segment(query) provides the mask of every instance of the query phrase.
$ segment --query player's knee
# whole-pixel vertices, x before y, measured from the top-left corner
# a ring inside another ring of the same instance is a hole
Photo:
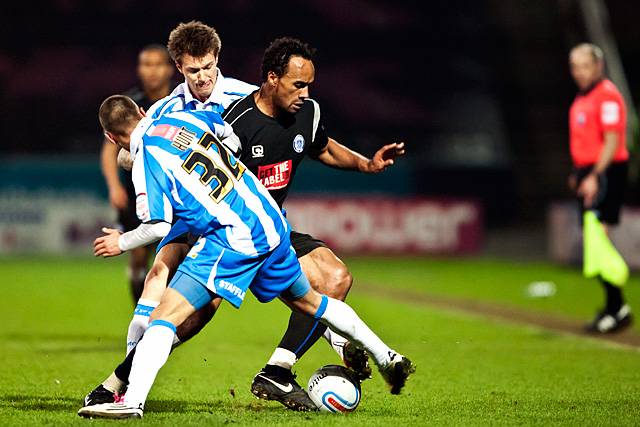
[[[328,276],[327,285],[327,295],[333,298],[344,300],[346,297],[350,289],[353,282],[353,278],[347,267],[343,263],[333,267]]]
[[[170,270],[165,264],[159,263],[155,263],[147,274],[145,281],[143,297],[159,300],[167,286]]]

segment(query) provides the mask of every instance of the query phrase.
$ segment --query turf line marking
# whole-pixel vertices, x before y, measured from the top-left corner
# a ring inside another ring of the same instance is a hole
[[[460,313],[485,318],[489,318],[532,327],[538,330],[547,330],[562,334],[585,339],[616,348],[631,349],[635,351],[640,351],[640,335],[629,329],[617,334],[598,335],[588,334],[583,331],[583,323],[572,319],[563,318],[549,313],[535,312],[462,298],[458,298],[399,289],[360,283],[355,291],[366,296],[372,296],[413,305],[434,307],[444,311]]]

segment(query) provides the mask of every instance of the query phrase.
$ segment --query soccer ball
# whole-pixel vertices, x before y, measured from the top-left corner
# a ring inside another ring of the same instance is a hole
[[[335,365],[327,365],[317,370],[310,378],[308,384],[308,394],[319,410],[327,412],[342,413],[350,412],[354,411],[360,402],[361,394],[361,388],[359,382],[352,372],[343,366]]]

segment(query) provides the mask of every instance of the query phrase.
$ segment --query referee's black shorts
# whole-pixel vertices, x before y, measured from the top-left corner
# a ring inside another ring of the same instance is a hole
[[[315,238],[308,234],[300,233],[292,230],[290,234],[290,238],[291,244],[294,249],[296,253],[297,258],[300,258],[306,255],[310,252],[320,247],[326,247],[326,243],[321,240]]]
[[[599,177],[599,189],[594,204],[590,209],[595,210],[600,221],[606,224],[615,225],[619,223],[620,210],[624,200],[624,195],[626,190],[628,165],[626,161],[624,162],[617,162],[610,164],[605,173]],[[594,165],[576,169],[576,175],[578,186],[591,171]],[[585,211],[583,200],[580,196],[579,202],[582,215]]]

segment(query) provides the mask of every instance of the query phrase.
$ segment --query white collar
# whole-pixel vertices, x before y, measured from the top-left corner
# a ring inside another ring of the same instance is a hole
[[[186,80],[178,86],[174,92],[177,94],[184,94],[185,104],[192,102],[196,102],[196,105],[201,104],[205,106],[211,104],[222,105],[225,99],[224,94],[223,82],[224,78],[219,68],[218,67],[217,72],[216,83],[210,96],[203,102],[195,98],[192,94],[189,88],[188,84]]]
[[[136,127],[132,132],[130,136],[130,149],[129,149],[132,161],[134,160],[137,153],[142,144],[142,139],[146,131],[152,123],[153,119],[149,117],[143,117],[140,121]]]

